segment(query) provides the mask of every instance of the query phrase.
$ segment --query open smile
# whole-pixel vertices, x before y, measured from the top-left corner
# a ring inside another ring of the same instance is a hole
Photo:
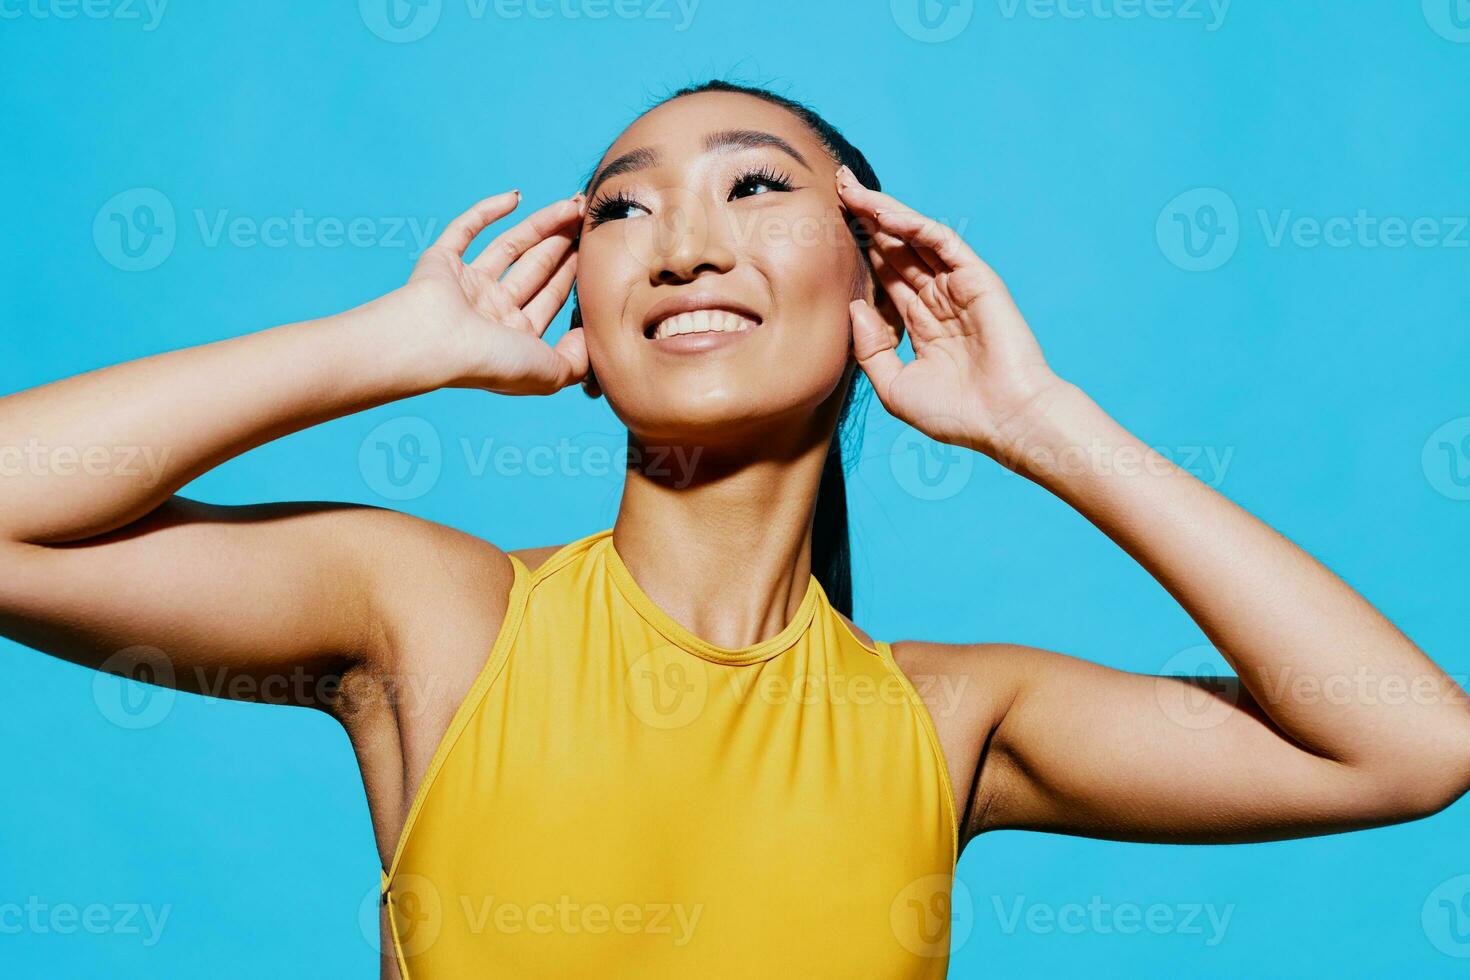
[[[745,306],[715,297],[702,295],[690,295],[659,302],[650,310],[643,327],[644,338],[656,341],[667,341],[682,337],[747,333],[762,323],[761,317]]]

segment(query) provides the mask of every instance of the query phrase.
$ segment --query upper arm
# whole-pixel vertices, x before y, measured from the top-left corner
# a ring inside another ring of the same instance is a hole
[[[1132,673],[1055,652],[1003,644],[952,646],[925,644],[930,662],[949,663],[943,670],[973,678],[980,709],[970,709],[960,751],[970,751],[976,760],[967,829],[969,836],[993,829],[1029,829],[1124,840],[1167,842],[1220,843],[1281,839],[1373,826],[1424,815],[1430,809],[1411,785],[1385,787],[1383,779],[1305,749],[1279,730],[1235,676],[1192,678]]]
[[[374,664],[391,669],[396,635],[407,617],[426,604],[431,613],[459,557],[474,550],[467,539],[507,561],[497,549],[455,531],[389,511],[341,504],[293,503],[228,507],[173,497],[146,517],[109,534],[65,545],[6,544],[0,588],[0,632],[32,647],[84,665],[216,697],[332,708],[336,681],[355,665]]]

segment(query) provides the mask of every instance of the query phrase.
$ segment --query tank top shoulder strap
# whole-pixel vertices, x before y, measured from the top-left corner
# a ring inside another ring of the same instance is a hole
[[[518,555],[507,553],[514,576],[502,622],[485,660],[466,695],[452,717],[420,782],[403,825],[388,870],[381,870],[380,889],[386,895],[413,826],[439,772],[458,739],[508,660],[531,595],[535,587],[557,571],[588,551],[600,540],[612,534],[610,528],[583,537],[562,546],[532,571]]]
[[[381,873],[381,891],[386,894],[415,821],[437,775],[459,736],[471,719],[478,705],[506,662],[520,623],[535,576],[523,561],[515,554],[507,554],[512,566],[513,579],[502,621],[484,662],[442,736],[416,791],[396,844],[389,868]]]
[[[530,584],[535,585],[542,581],[561,568],[584,555],[603,539],[611,536],[613,528],[607,528],[575,540],[562,546],[530,572],[531,580]],[[514,561],[521,562],[519,558],[514,555],[509,555]]]
[[[913,712],[921,724],[933,755],[944,793],[944,804],[949,817],[951,837],[951,868],[957,866],[959,855],[959,818],[951,778],[941,740],[929,709],[913,682],[894,657],[891,642],[875,639],[874,645],[882,661],[901,686]]]

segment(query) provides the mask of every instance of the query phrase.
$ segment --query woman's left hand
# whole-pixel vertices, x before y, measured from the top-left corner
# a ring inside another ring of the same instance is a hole
[[[913,211],[891,196],[862,187],[846,166],[837,172],[838,195],[846,208],[873,231],[866,252],[911,341],[917,357],[905,364],[896,352],[902,333],[865,300],[853,301],[851,311],[855,355],[887,411],[938,441],[975,449],[1004,462],[1014,462],[1027,429],[1053,393],[1069,387],[1051,371],[1032,333],[1002,281],[951,228]]]

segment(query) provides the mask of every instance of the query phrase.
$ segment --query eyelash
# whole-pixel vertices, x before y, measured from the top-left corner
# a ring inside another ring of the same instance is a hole
[[[743,171],[733,180],[730,193],[750,183],[762,183],[779,192],[790,192],[793,188],[790,175],[766,165]],[[619,191],[614,195],[598,199],[589,207],[590,227],[595,227],[606,221],[619,219],[619,209],[631,206],[643,207],[626,191]]]

